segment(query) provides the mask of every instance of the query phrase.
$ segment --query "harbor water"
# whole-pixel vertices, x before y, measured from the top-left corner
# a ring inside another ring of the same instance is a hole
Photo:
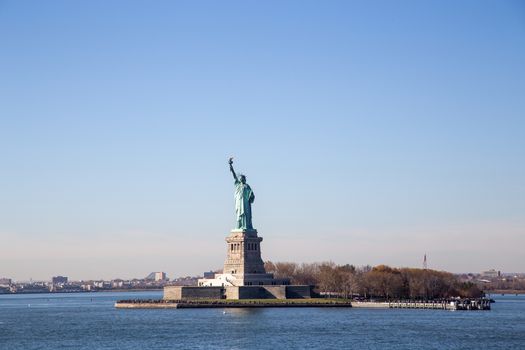
[[[309,308],[220,309],[169,309],[123,310],[114,308],[115,301],[120,299],[161,298],[161,292],[139,292],[135,293],[86,293],[62,294],[0,295],[0,350],[59,349],[244,349],[248,348],[267,349],[443,349],[525,349],[525,296],[490,296],[496,300],[491,311],[475,312],[413,309]]]

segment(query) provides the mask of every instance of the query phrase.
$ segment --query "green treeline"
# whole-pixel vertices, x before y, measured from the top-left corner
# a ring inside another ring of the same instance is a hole
[[[337,265],[331,262],[315,263],[304,263],[274,262],[267,261],[265,265],[266,271],[273,274],[278,278],[291,278],[291,284],[308,285],[315,285],[318,292],[325,294],[333,294],[345,297],[360,296],[367,298],[402,299],[434,299],[454,297],[482,297],[482,292],[474,283],[462,282],[452,273],[427,269],[407,268],[393,268],[385,265],[357,267],[350,265]]]

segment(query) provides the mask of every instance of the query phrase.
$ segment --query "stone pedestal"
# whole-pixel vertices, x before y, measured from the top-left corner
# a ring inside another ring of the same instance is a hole
[[[244,286],[267,285],[289,285],[289,279],[275,279],[271,273],[266,273],[261,255],[261,247],[262,237],[259,237],[256,230],[236,229],[231,231],[230,235],[226,237],[227,247],[227,254],[222,274],[216,274],[214,279],[199,279],[199,286]]]
[[[227,256],[224,265],[223,273],[234,274],[232,275],[255,274],[265,274],[264,263],[261,257],[260,243],[263,241],[262,237],[257,237],[257,230],[232,230],[230,235],[226,238],[227,246]]]

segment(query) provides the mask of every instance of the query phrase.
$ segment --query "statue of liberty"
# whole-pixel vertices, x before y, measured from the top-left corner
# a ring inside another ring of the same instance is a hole
[[[250,186],[246,182],[246,176],[242,174],[237,175],[233,168],[233,158],[229,158],[230,171],[232,172],[235,182],[235,204],[236,216],[237,220],[236,229],[240,229],[253,230],[252,219],[251,203],[254,203],[255,196]]]

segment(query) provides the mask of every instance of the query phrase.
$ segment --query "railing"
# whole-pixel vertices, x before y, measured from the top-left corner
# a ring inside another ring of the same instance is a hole
[[[406,300],[388,301],[388,308],[406,308],[429,309],[459,310],[490,310],[490,300],[485,298],[479,298],[475,299],[445,299],[421,301],[415,300]]]

